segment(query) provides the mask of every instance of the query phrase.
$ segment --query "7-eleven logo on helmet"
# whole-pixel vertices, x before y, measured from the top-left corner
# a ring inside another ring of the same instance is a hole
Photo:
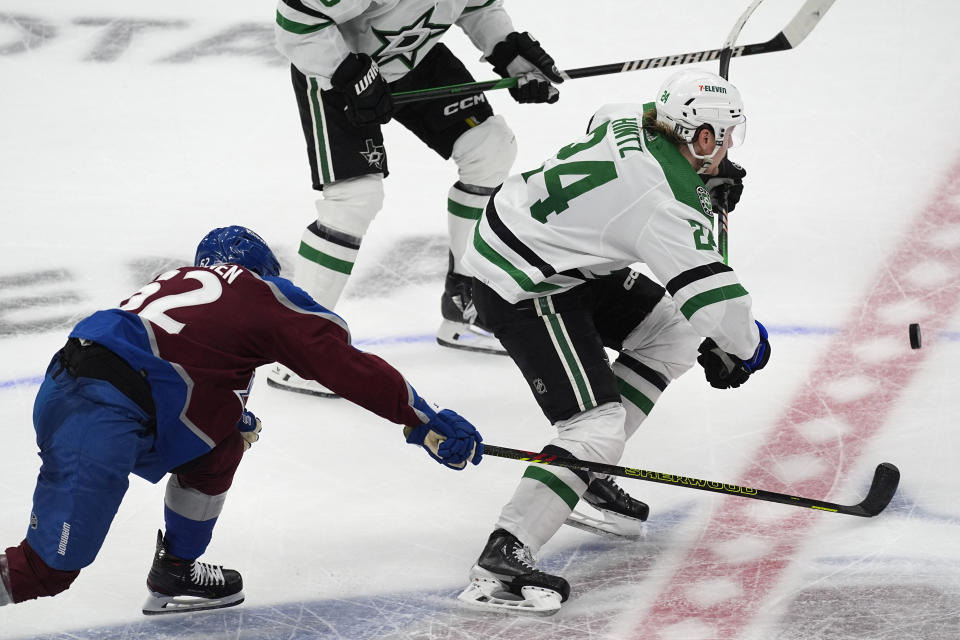
[[[702,92],[727,93],[726,88],[720,86],[699,84],[699,90]]]

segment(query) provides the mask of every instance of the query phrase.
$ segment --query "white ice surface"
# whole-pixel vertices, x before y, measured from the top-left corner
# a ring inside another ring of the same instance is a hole
[[[911,297],[912,287],[935,285],[957,297],[957,270],[917,254],[916,267],[894,274],[904,295],[877,317],[897,330],[856,347],[864,364],[907,355],[918,361],[910,378],[882,380],[892,403],[838,474],[834,458],[780,460],[754,486],[790,494],[809,475],[828,479],[829,493],[805,496],[849,504],[862,499],[875,463],[890,459],[904,474],[899,494],[885,513],[871,520],[756,502],[722,533],[711,526],[711,515],[734,498],[624,479],[624,486],[652,505],[647,539],[620,545],[567,527],[545,547],[542,562],[573,584],[573,598],[551,619],[523,620],[461,613],[453,599],[524,467],[492,456],[461,474],[447,471],[401,440],[399,429],[347,403],[283,394],[258,380],[249,405],[264,420],[264,435],[242,464],[205,559],[242,570],[247,602],[229,611],[153,620],[139,615],[156,529],[162,525],[162,489],[135,478],[99,557],[65,594],[0,610],[0,638],[646,638],[654,606],[717,605],[716,620],[689,618],[655,631],[669,640],[884,639],[952,640],[960,636],[960,508],[957,504],[960,320],[954,311],[915,353],[909,350],[906,324],[937,320],[937,303]],[[274,4],[249,0],[145,3],[0,0],[0,550],[23,539],[38,467],[30,416],[38,379],[74,320],[129,296],[165,264],[189,262],[197,239],[214,226],[243,223],[263,234],[288,266],[313,209],[306,158],[287,69],[268,49]],[[672,385],[622,458],[630,466],[748,485],[742,473],[768,452],[784,413],[818,369],[904,241],[918,232],[913,222],[956,170],[960,75],[955,44],[960,5],[948,0],[906,3],[839,1],[797,50],[734,60],[730,72],[746,99],[749,127],[746,144],[731,155],[748,170],[747,189],[731,221],[731,261],[754,298],[756,314],[770,329],[774,355],[768,368],[738,392],[714,392],[695,370]],[[542,447],[552,432],[508,359],[445,350],[433,342],[445,261],[445,197],[456,171],[394,123],[385,129],[390,166],[386,206],[372,226],[339,312],[347,319],[358,344],[387,358],[427,397],[469,416],[491,444],[530,449]],[[720,45],[746,2],[508,1],[516,26],[532,31],[565,69],[713,48]],[[669,70],[648,70],[568,82],[555,106],[516,105],[505,91],[486,94],[519,137],[518,171],[528,169],[582,132],[591,113],[605,102],[648,101]],[[784,562],[763,588],[715,579],[676,584],[695,547],[716,538],[714,556],[731,567],[771,554]],[[796,422],[803,437],[828,447],[854,427],[830,408],[873,388],[856,378],[857,362],[844,362],[851,374],[816,398],[827,414]],[[800,2],[764,3],[742,32],[741,43],[764,41],[781,28]],[[444,39],[480,80],[495,76],[455,28]],[[724,602],[748,592],[736,631],[723,632]],[[933,227],[935,245],[956,256],[960,226]],[[158,21],[125,39],[123,27],[133,20]],[[772,536],[767,528],[782,522],[803,523]],[[223,44],[224,34],[248,33]]]

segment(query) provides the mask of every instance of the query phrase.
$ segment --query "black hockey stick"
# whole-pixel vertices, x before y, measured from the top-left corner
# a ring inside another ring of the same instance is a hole
[[[737,21],[723,44],[719,58],[720,63],[719,74],[723,79],[728,79],[729,65],[733,54],[734,46],[739,35],[748,19],[763,0],[753,0]],[[828,0],[827,9],[833,0]],[[820,14],[821,15],[826,9],[823,9]]]
[[[763,0],[753,0],[737,21],[731,30],[721,49],[719,67],[719,74],[724,80],[729,80],[729,67],[736,41],[749,18]],[[722,208],[717,212],[718,232],[718,250],[722,257],[724,264],[729,264],[728,245],[728,211]]]
[[[900,472],[892,463],[884,462],[877,466],[868,494],[860,503],[848,506],[742,486],[723,483],[658,472],[562,457],[491,445],[484,445],[484,454],[492,456],[563,467],[576,470],[630,478],[749,498],[824,511],[864,517],[873,517],[882,512],[890,502],[899,484]]]
[[[813,29],[834,0],[807,0],[783,30],[768,41],[730,48],[729,57],[740,57],[788,50],[797,47]],[[718,60],[723,53],[723,48],[703,51],[650,58],[561,71],[565,79],[572,79],[620,73],[638,70],[660,68]],[[399,104],[457,95],[473,95],[484,91],[516,87],[517,78],[503,78],[495,80],[475,82],[396,93],[392,95],[394,103]]]

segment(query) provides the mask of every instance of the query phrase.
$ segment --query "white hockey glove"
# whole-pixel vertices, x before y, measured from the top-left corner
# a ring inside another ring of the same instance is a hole
[[[503,77],[518,77],[518,86],[509,89],[510,94],[518,103],[555,103],[559,97],[559,92],[553,84],[563,83],[563,78],[555,65],[555,61],[528,32],[512,32],[502,41],[497,44],[486,60],[494,66],[494,71]]]
[[[253,444],[259,440],[262,427],[261,421],[250,410],[244,410],[240,419],[236,425],[244,441],[244,451],[249,450]]]

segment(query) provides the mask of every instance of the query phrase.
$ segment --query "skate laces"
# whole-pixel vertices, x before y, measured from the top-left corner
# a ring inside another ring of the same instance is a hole
[[[509,552],[519,563],[533,571],[534,569],[532,554],[526,546],[518,542],[517,541]]]
[[[617,496],[623,497],[627,495],[624,489],[622,488],[616,483],[611,479],[607,478],[605,482],[610,485],[611,488],[615,490]]]
[[[205,563],[194,561],[191,567],[191,578],[194,583],[204,586],[217,585],[223,585],[225,581],[223,574],[222,567]]]
[[[451,298],[455,305],[461,313],[465,322],[469,324],[473,324],[478,315],[477,311],[472,300],[472,297],[464,293],[458,293],[458,294],[451,296]]]
[[[606,486],[609,490],[613,491],[614,495],[618,497],[627,497],[625,490],[621,487],[612,479],[608,476],[603,478],[598,478],[599,483]]]

